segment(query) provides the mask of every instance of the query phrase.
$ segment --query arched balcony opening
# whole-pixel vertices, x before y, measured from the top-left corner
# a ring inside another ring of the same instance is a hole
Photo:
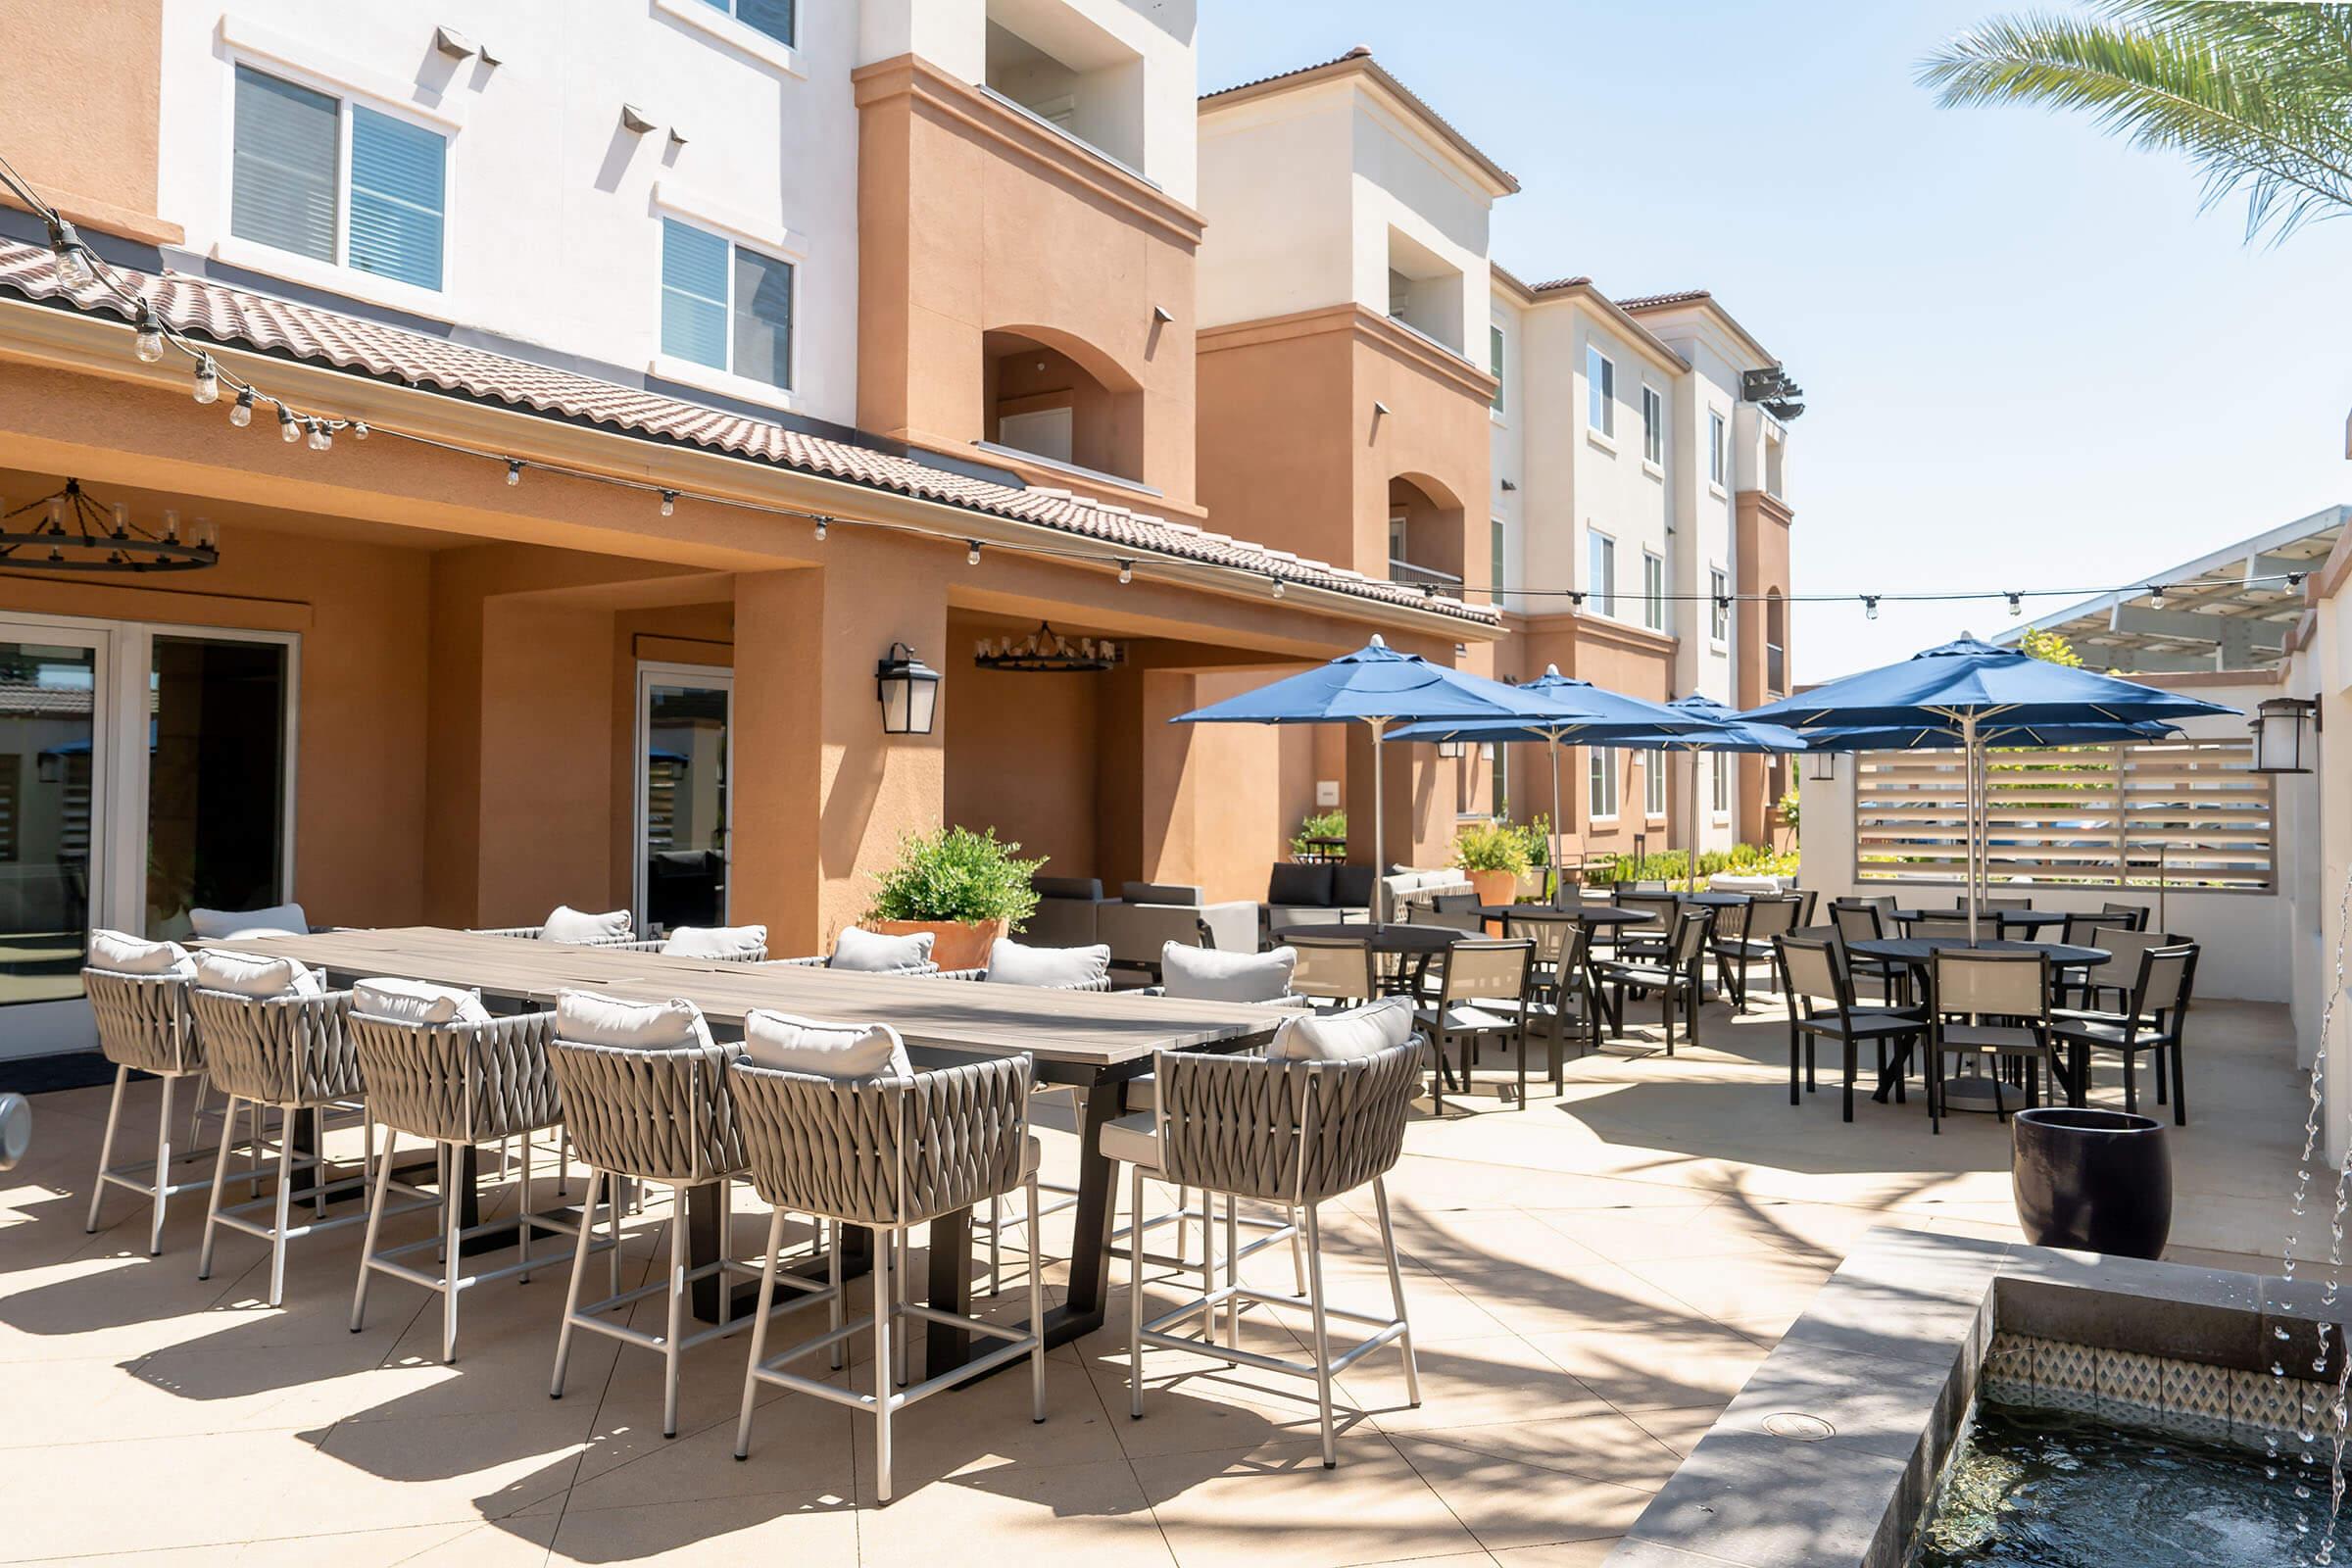
[[[1010,454],[1081,468],[1138,484],[1144,484],[1144,399],[1140,385],[1108,358],[1080,340],[1043,328],[1026,326],[995,329],[983,334],[984,441]]]
[[[1395,582],[1436,587],[1448,594],[1462,591],[1465,565],[1464,508],[1448,488],[1424,474],[1393,476],[1389,484],[1388,542],[1389,577]]]

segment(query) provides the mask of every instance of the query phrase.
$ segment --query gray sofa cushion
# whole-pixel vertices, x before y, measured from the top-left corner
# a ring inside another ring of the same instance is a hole
[[[1121,885],[1121,898],[1125,903],[1188,906],[1199,906],[1202,902],[1202,888],[1194,886],[1129,881]]]
[[[1032,889],[1043,899],[1062,899],[1101,902],[1103,898],[1102,884],[1099,878],[1032,876]]]
[[[1341,865],[1333,868],[1332,890],[1329,902],[1339,906],[1369,906],[1377,878],[1372,866]]]
[[[1266,902],[1274,906],[1328,906],[1334,902],[1334,867],[1327,863],[1277,862],[1272,868]]]

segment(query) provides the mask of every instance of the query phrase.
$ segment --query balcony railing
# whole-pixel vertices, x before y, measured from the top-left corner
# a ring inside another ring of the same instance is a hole
[[[1394,557],[1389,560],[1390,580],[1398,584],[1432,587],[1458,592],[1463,585],[1463,578],[1433,567],[1422,566]]]
[[[1786,669],[1786,656],[1784,647],[1776,643],[1766,643],[1765,648],[1765,682],[1768,695],[1774,698],[1785,697],[1788,693]]]

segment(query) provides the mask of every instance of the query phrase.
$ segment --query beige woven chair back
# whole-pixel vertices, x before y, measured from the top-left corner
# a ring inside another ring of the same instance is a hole
[[[1318,1202],[1358,1188],[1393,1167],[1398,1156],[1409,1108],[1419,1086],[1422,1046],[1416,1040],[1358,1058],[1326,1062],[1298,1062],[1194,1053],[1159,1053],[1155,1057],[1161,1178],[1171,1183],[1289,1204]]]
[[[347,1026],[352,994],[349,990],[316,995],[256,999],[190,986],[187,999],[205,1044],[206,1066],[214,1085],[229,1095],[274,1106],[310,1107],[364,1095],[364,1083]]]
[[[1779,946],[1788,973],[1788,983],[1796,994],[1817,1002],[1835,1004],[1841,999],[1838,981],[1840,953],[1833,942],[1814,937],[1800,937],[1790,934],[1781,939]]]
[[[161,1074],[178,1074],[203,1070],[204,1058],[188,1001],[189,982],[180,976],[124,974],[97,968],[85,968],[80,972],[97,1027],[102,1054],[112,1063]]]
[[[1024,1055],[918,1072],[907,1078],[845,1081],[760,1067],[739,1056],[728,1071],[751,1177],[761,1199],[775,1207],[881,1228],[920,1223],[1017,1189],[1024,1180],[1032,1063]]]
[[[1935,1006],[1938,1012],[2042,1017],[2046,1010],[2045,966],[2038,953],[1991,953],[1940,951],[1934,955],[1932,970]]]
[[[1340,937],[1295,936],[1285,940],[1298,956],[1290,989],[1294,995],[1328,1001],[1360,1001],[1378,994],[1370,949],[1366,940]]]
[[[348,1020],[373,1118],[400,1132],[446,1143],[478,1144],[547,1129],[562,1120],[561,1103],[548,1058],[548,1047],[555,1037],[555,1013],[533,1012],[481,1023],[421,1024],[371,1016],[355,1010]]]
[[[1754,906],[1753,898],[1747,898],[1737,904],[1701,906],[1708,908],[1712,919],[1711,936],[1714,940],[1737,944],[1747,939]]]
[[[1749,906],[1745,937],[1750,942],[1768,942],[1795,928],[1802,908],[1802,899],[1793,895],[1754,899]]]
[[[1883,939],[1882,912],[1874,903],[1834,903],[1831,912],[1833,926],[1844,941],[1873,941]]]
[[[697,1184],[743,1171],[745,1161],[725,1065],[744,1052],[740,1044],[645,1050],[591,1045],[555,1038],[546,1047],[564,1121],[580,1159],[599,1169],[643,1180],[671,1184]]]
[[[1517,999],[1525,995],[1535,944],[1527,939],[1485,939],[1453,944],[1444,957],[1443,993],[1447,1002],[1477,998]]]
[[[1443,927],[1476,933],[1484,930],[1485,922],[1483,918],[1471,910],[1416,906],[1407,909],[1407,924]]]

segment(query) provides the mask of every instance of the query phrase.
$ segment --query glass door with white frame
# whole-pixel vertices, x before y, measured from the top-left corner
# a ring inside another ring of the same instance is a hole
[[[637,864],[635,913],[641,929],[727,924],[731,811],[730,756],[732,675],[725,667],[640,663],[638,686]]]
[[[0,1056],[24,1054],[21,1048],[48,1037],[61,1021],[59,1004],[77,1004],[83,994],[80,972],[93,908],[101,898],[104,862],[98,852],[104,824],[107,734],[101,718],[112,639],[105,633],[0,621]]]

